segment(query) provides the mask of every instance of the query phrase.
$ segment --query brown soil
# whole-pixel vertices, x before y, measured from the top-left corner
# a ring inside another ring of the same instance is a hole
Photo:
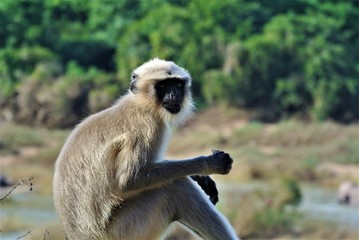
[[[342,164],[325,162],[323,163],[321,163],[318,167],[318,171],[326,172],[334,176],[339,177],[354,179],[355,179],[359,180],[359,166],[355,164]]]
[[[240,128],[244,126],[249,122],[250,118],[253,114],[247,111],[235,109],[237,110],[233,111],[229,109],[219,108],[211,108],[201,112],[197,112],[193,118],[182,128],[181,132],[185,133],[190,132],[194,129],[199,130],[213,132],[220,131],[225,136],[229,136],[234,129]]]
[[[12,165],[20,161],[21,159],[35,156],[40,152],[43,147],[35,146],[24,146],[17,150],[16,154],[2,155],[0,155],[0,168]]]

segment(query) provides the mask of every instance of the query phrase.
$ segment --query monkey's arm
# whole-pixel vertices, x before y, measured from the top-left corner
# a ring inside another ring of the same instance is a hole
[[[152,163],[151,165],[142,167],[139,172],[130,178],[122,188],[124,192],[144,189],[158,184],[164,183],[168,181],[187,176],[194,175],[224,174],[229,174],[233,160],[227,153],[221,152],[217,152],[209,156],[205,156],[197,157],[192,159],[175,161],[167,161]]]
[[[218,196],[218,191],[216,185],[216,184],[209,176],[205,176],[195,175],[190,177],[192,178],[192,179],[198,183],[198,184],[202,189],[209,197],[211,202],[212,202],[215,206],[219,199]],[[219,150],[212,150],[213,153],[221,152]]]

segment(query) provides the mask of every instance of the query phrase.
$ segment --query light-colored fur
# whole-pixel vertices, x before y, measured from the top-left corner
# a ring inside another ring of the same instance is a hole
[[[122,97],[111,107],[87,118],[73,130],[63,147],[56,162],[53,186],[55,206],[63,224],[68,239],[155,239],[161,237],[171,222],[178,221],[206,239],[237,239],[234,231],[227,221],[212,205],[208,199],[193,181],[186,177],[190,175],[226,174],[230,171],[223,168],[222,157],[208,156],[179,161],[164,161],[163,156],[171,125],[181,124],[190,116],[193,109],[190,90],[191,78],[187,71],[172,62],[154,59],[135,69],[136,79],[136,91],[130,91]],[[186,95],[179,114],[171,114],[156,100],[154,86],[156,81],[166,79],[170,76],[186,80]]]

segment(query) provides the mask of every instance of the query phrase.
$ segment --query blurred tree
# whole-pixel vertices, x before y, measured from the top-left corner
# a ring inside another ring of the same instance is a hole
[[[359,74],[357,67],[357,52],[352,50],[357,48],[357,43],[351,38],[356,34],[354,29],[343,31],[347,26],[349,13],[353,11],[352,5],[345,3],[339,3],[335,5],[331,4],[316,5],[308,9],[306,14],[300,15],[290,13],[275,16],[265,27],[263,33],[252,36],[245,43],[245,49],[240,54],[241,75],[238,76],[241,90],[239,96],[247,106],[257,106],[263,104],[267,107],[269,102],[272,107],[272,111],[290,112],[309,111],[313,119],[323,120],[329,117],[340,119],[349,118],[353,119],[358,118],[358,111],[351,107],[351,102],[358,98]],[[345,107],[346,111],[338,111],[339,106]],[[344,102],[350,103],[346,106],[342,106]],[[358,15],[358,9],[355,10]]]
[[[355,23],[359,16],[359,3],[355,0],[340,1],[334,0],[295,0],[291,1],[239,0],[212,1],[200,0],[107,1],[89,0],[52,0],[44,1],[2,0],[0,6],[0,105],[9,105],[16,97],[16,92],[25,81],[29,81],[35,70],[46,65],[47,73],[42,72],[41,79],[48,75],[48,82],[61,76],[67,79],[69,65],[77,64],[90,79],[89,87],[95,87],[98,79],[107,79],[99,89],[86,95],[92,110],[103,108],[95,101],[106,103],[122,93],[128,85],[130,72],[137,66],[150,58],[157,57],[175,61],[189,70],[193,77],[194,96],[201,105],[221,103],[261,109],[270,120],[299,113],[317,120],[331,118],[343,121],[352,121],[359,118],[359,109],[356,105],[359,100],[359,25]]]

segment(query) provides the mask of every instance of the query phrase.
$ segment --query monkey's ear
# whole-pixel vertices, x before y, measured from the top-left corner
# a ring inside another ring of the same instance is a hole
[[[137,88],[136,89],[137,78],[138,80],[138,75],[134,73],[133,72],[131,76],[130,91],[134,93],[135,92]]]

